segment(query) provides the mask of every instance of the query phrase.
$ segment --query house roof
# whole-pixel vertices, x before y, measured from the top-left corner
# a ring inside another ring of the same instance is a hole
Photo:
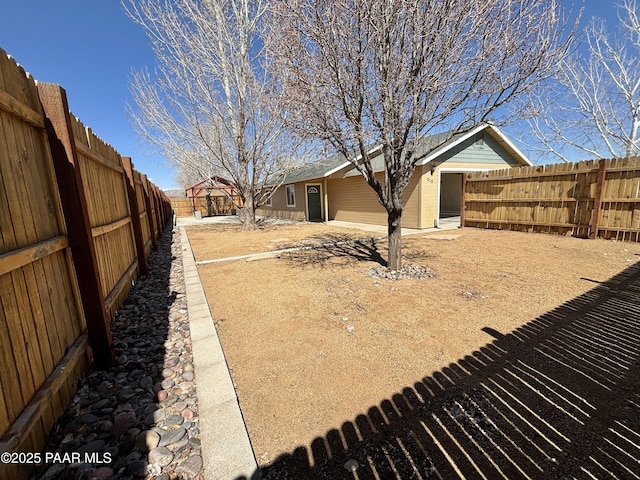
[[[294,183],[302,181],[320,178],[329,176],[331,173],[351,164],[342,154],[338,154],[311,163],[305,164],[291,171],[286,173],[285,179],[284,183]]]
[[[531,166],[532,164],[529,160],[496,126],[489,124],[481,124],[465,132],[457,133],[452,135],[451,132],[444,132],[428,136],[420,141],[418,155],[433,149],[426,157],[417,162],[417,166],[425,164],[435,159],[480,132],[484,130],[522,166]],[[294,183],[312,179],[325,178],[342,171],[345,177],[359,175],[359,173],[347,159],[341,153],[302,166],[286,174],[285,183]],[[384,160],[382,155],[377,155],[370,160],[374,172],[384,171]],[[369,153],[374,153],[381,146],[377,145],[371,149]]]
[[[427,156],[417,162],[416,166],[424,165],[437,159],[480,132],[485,131],[513,158],[521,166],[531,166],[532,164],[528,159],[496,126],[489,124],[481,124],[465,132],[461,132],[453,134],[450,132],[444,132],[428,136],[421,140],[419,143],[417,155],[422,155],[426,152],[432,150]],[[371,165],[374,172],[380,172],[384,171],[384,159],[381,154],[371,159]],[[348,177],[360,175],[360,173],[357,169],[353,168],[347,171],[343,176]]]

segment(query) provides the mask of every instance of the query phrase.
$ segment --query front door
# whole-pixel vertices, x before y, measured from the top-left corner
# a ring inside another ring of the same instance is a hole
[[[322,219],[321,197],[319,185],[307,185],[306,188],[307,205],[308,215],[308,221],[321,221]]]

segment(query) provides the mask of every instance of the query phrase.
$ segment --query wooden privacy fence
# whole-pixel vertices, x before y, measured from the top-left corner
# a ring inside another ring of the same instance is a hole
[[[171,198],[170,200],[172,208],[176,217],[188,217],[194,215],[192,199],[188,198]]]
[[[204,217],[208,215],[208,206],[206,197],[198,197],[196,198],[175,198],[169,199],[174,212],[177,217],[186,217],[194,215],[194,203],[198,212]],[[233,211],[237,208],[234,204],[228,197],[222,195],[211,196],[211,215],[231,215]]]
[[[162,192],[134,169],[130,159],[121,156],[70,114],[64,89],[54,84],[38,84],[0,49],[0,366],[0,452],[39,452],[45,447],[49,430],[71,401],[79,379],[93,359],[99,367],[109,367],[113,361],[110,322],[138,275],[147,271],[147,259],[161,230],[171,215],[170,204]],[[25,478],[30,466],[0,463],[0,478]]]
[[[640,242],[640,158],[625,158],[621,159],[607,159],[474,173],[465,175],[463,179],[463,194],[462,225],[476,227],[565,234],[585,238],[611,238],[628,241]]]

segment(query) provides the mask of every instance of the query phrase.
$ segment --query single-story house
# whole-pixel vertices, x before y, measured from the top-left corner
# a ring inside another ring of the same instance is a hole
[[[421,144],[424,149],[440,146],[418,162],[411,181],[404,191],[404,208],[401,227],[419,229],[437,227],[441,218],[460,216],[462,189],[462,173],[492,170],[533,165],[497,127],[490,124],[482,124],[466,132],[451,136],[447,133],[433,135],[425,138]],[[386,210],[380,205],[374,192],[355,167],[340,154],[305,165],[288,173],[283,184],[274,192],[268,204],[259,208],[257,214],[303,221],[316,221],[337,220],[387,226]],[[374,171],[382,179],[384,175],[384,162],[381,154],[371,160]]]

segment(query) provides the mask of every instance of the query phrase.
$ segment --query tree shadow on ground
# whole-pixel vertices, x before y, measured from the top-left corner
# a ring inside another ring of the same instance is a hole
[[[285,245],[279,245],[277,249],[299,249],[283,253],[280,257],[298,265],[310,265],[322,267],[330,263],[332,265],[349,262],[353,260],[374,262],[386,267],[388,263],[382,256],[379,250],[379,245],[383,240],[379,238],[365,238],[355,239],[349,235],[329,234],[330,235],[312,236],[303,241]]]
[[[496,338],[493,342],[394,395],[320,438],[283,455],[262,468],[263,478],[313,479],[478,478],[496,479],[625,478],[640,478],[640,285],[640,262],[600,285],[508,334],[502,334],[487,326],[484,330]]]

